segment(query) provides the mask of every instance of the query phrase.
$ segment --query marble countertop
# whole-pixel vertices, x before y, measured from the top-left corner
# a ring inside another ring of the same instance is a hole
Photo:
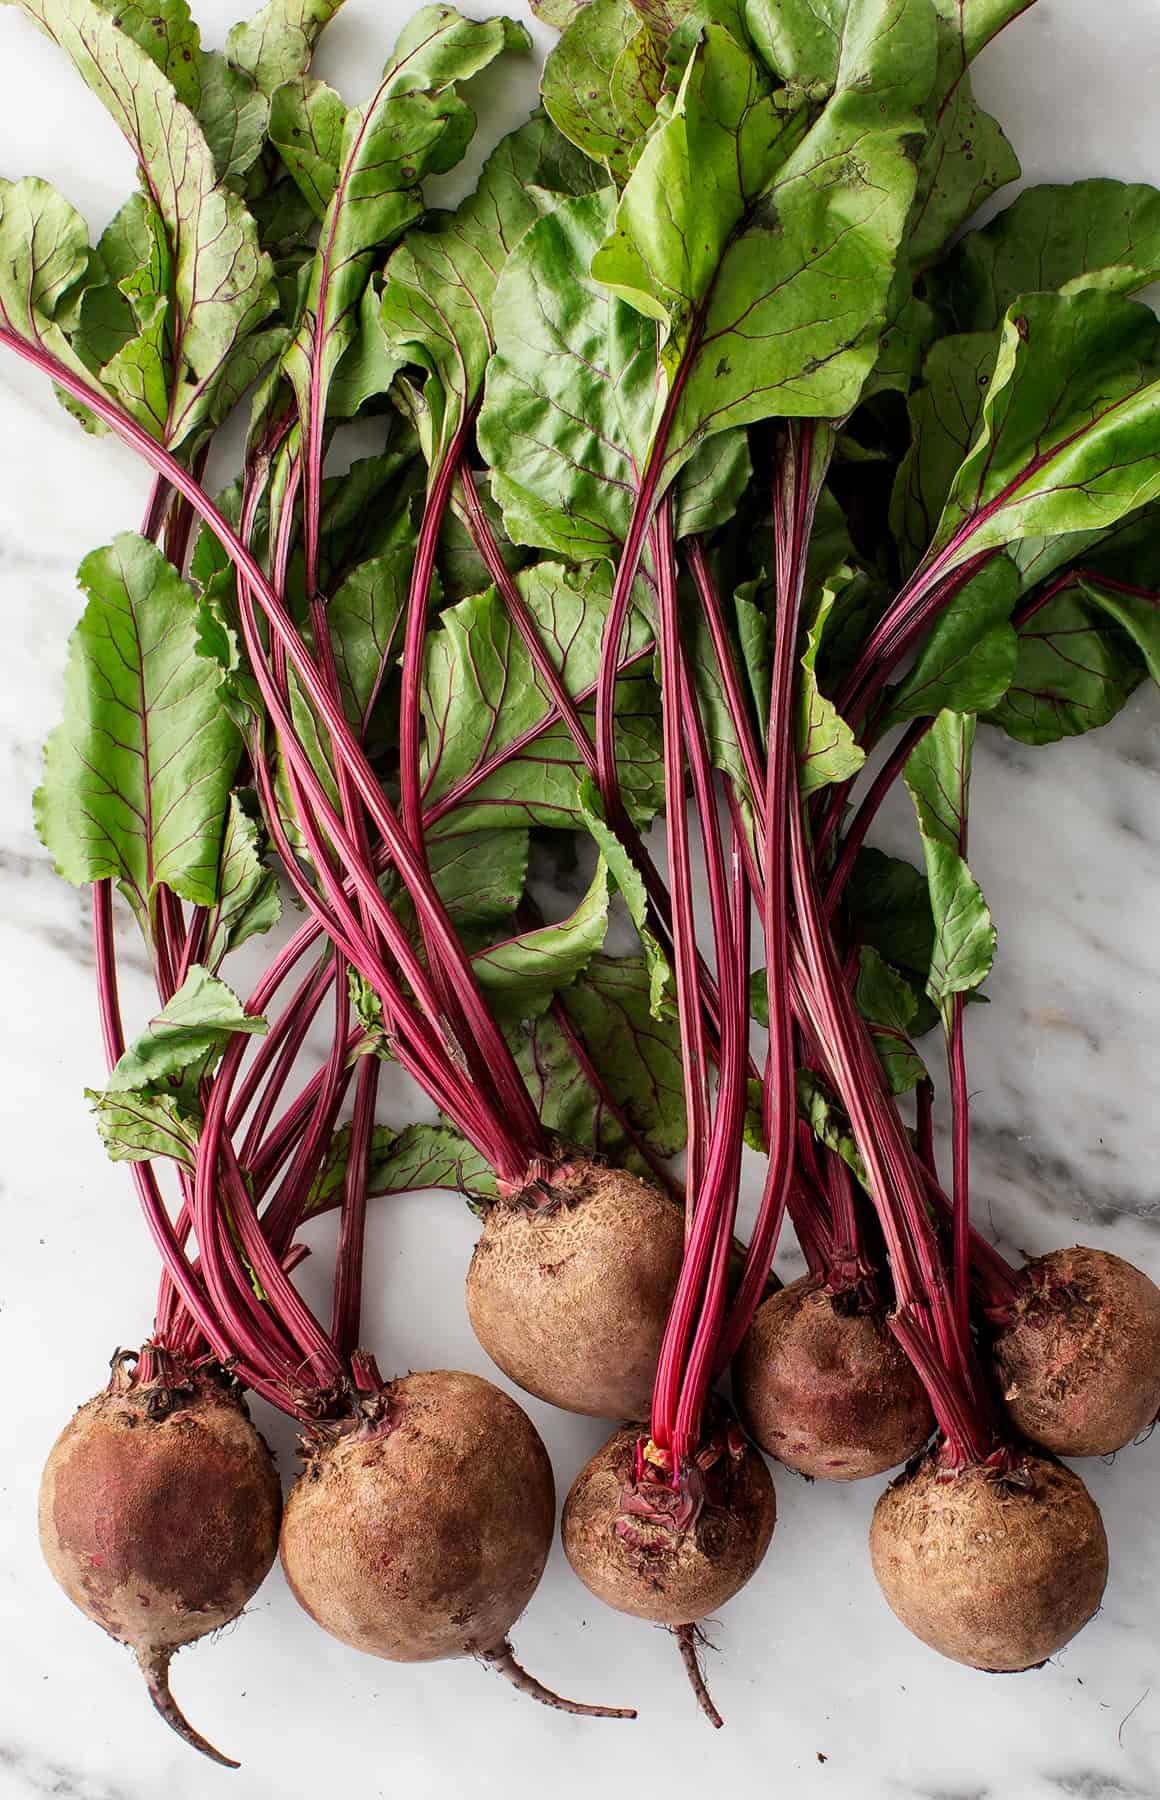
[[[312,1628],[275,1572],[238,1626],[178,1660],[174,1686],[192,1718],[245,1765],[232,1775],[192,1757],[151,1715],[130,1661],[66,1603],[41,1563],[35,1540],[34,1493],[47,1448],[74,1406],[100,1385],[111,1349],[147,1331],[156,1269],[125,1172],[104,1161],[81,1092],[101,1074],[86,899],[56,880],[32,830],[30,803],[44,735],[57,716],[66,636],[80,609],[72,575],[83,554],[141,516],[146,479],[125,451],[84,437],[36,377],[6,361],[0,369],[0,586],[8,636],[0,663],[0,970],[3,976],[0,1363],[6,1430],[0,1469],[0,1800],[293,1799],[319,1789],[363,1799],[463,1792],[474,1800],[526,1800],[543,1792],[716,1792],[843,1800],[1156,1800],[1160,1793],[1160,1539],[1155,1526],[1160,1439],[1082,1470],[1106,1516],[1112,1574],[1100,1617],[1046,1669],[1020,1677],[992,1678],[944,1663],[906,1634],[879,1597],[865,1549],[878,1483],[826,1490],[778,1475],[779,1525],[765,1568],[712,1628],[711,1679],[728,1728],[717,1737],[698,1718],[665,1635],[596,1607],[556,1552],[516,1637],[521,1658],[559,1689],[641,1708],[636,1726],[562,1718],[531,1706],[474,1663],[412,1668],[365,1660]],[[985,734],[978,751],[971,855],[1000,929],[1000,962],[991,1008],[972,1011],[969,1043],[978,1221],[1007,1248],[1034,1252],[1077,1240],[1105,1245],[1160,1272],[1156,1071],[1160,1064],[1160,698],[1146,689],[1109,728],[1087,740],[1035,752]],[[1160,3],[1149,0],[1043,0],[981,58],[976,87],[1005,123],[1031,180],[1098,174],[1160,180]],[[451,1197],[382,1202],[370,1221],[368,1333],[385,1368],[459,1365],[494,1375],[469,1330],[460,1295],[475,1222]],[[131,157],[60,56],[15,11],[0,7],[0,172],[48,176],[101,228],[132,183]],[[320,59],[321,72],[357,95],[404,6],[351,0]],[[551,1450],[562,1494],[604,1429],[526,1401]],[[148,1007],[146,970],[126,938],[128,1017]],[[258,1409],[287,1476],[295,1465],[288,1423]],[[199,0],[207,40],[220,43],[233,8]],[[302,1279],[320,1292],[328,1240],[319,1226]],[[882,842],[906,845],[911,830],[902,806],[884,819]],[[530,104],[536,70],[521,75]]]

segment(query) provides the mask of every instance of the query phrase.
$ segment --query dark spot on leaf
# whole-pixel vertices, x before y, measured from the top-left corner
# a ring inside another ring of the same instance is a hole
[[[715,374],[718,379],[725,377],[731,373],[731,367],[727,356],[723,356],[719,361],[716,367]]]
[[[1014,322],[1016,331],[1022,341],[1028,342],[1030,333],[1029,323],[1025,315],[1019,315]]]
[[[401,172],[404,179],[409,181],[414,179],[416,173],[416,169],[414,165],[403,165]]]

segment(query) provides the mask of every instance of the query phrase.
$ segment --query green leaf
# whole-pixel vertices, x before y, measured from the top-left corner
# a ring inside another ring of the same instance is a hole
[[[412,230],[390,259],[382,303],[382,324],[396,355],[425,369],[426,456],[432,467],[440,466],[469,406],[477,399],[492,350],[491,310],[497,281],[509,255],[530,225],[553,206],[561,193],[587,192],[596,184],[596,171],[572,150],[548,119],[539,113],[499,143],[485,164],[476,190],[452,213],[431,213],[420,229]]]
[[[675,1011],[671,996],[672,973],[665,951],[648,925],[648,898],[644,881],[620,839],[607,824],[598,788],[591,776],[586,775],[579,785],[579,806],[586,828],[595,841],[605,865],[623,899],[640,940],[650,982],[649,1005],[653,1017],[658,1019]]]
[[[224,959],[250,937],[270,930],[280,921],[282,910],[276,871],[262,862],[266,836],[244,797],[236,791],[230,795],[229,812],[222,846],[217,898],[206,928],[204,959],[209,969],[216,970]]]
[[[675,1155],[684,1145],[686,1124],[678,1022],[670,1009],[659,1018],[653,1010],[654,974],[642,957],[611,958],[600,954],[590,962],[583,976],[561,995],[563,1008],[617,1105],[621,1107],[636,1132],[654,1153],[663,1156]],[[599,1132],[591,1132],[584,1141],[595,1144],[603,1140]]]
[[[767,611],[756,599],[767,581],[764,568],[756,578],[739,584],[734,595],[738,642],[753,701],[760,742],[765,743],[771,699],[771,635]]]
[[[912,986],[869,945],[860,950],[859,971],[854,997],[859,1010],[870,1026],[874,1044],[893,1094],[909,1093],[928,1073],[909,1036],[918,1013],[918,1002]]]
[[[934,35],[928,0],[859,0],[851,8],[832,97],[787,161],[766,160],[764,178],[750,191],[751,163],[739,178],[749,206],[722,251],[697,316],[699,348],[674,411],[667,468],[676,469],[703,435],[770,416],[839,417],[851,410],[877,356],[898,249],[914,190],[913,146],[934,67]],[[693,180],[728,183],[723,152],[710,176],[693,167]],[[651,144],[625,191],[625,205],[644,168]],[[693,321],[675,326],[669,314],[674,347]],[[698,287],[706,269],[699,245],[696,261]]]
[[[495,1178],[491,1167],[457,1131],[446,1125],[412,1124],[398,1131],[378,1124],[372,1130],[367,1167],[367,1192],[372,1196],[439,1189],[489,1196],[495,1195]],[[341,1203],[350,1146],[350,1126],[345,1126],[332,1137],[323,1166],[307,1200],[306,1217],[322,1212]]]
[[[337,668],[340,691],[346,717],[365,736],[390,668],[402,653],[401,621],[406,602],[414,552],[408,543],[389,547],[381,555],[356,566],[335,591],[327,607],[327,620]]]
[[[165,436],[173,381],[172,264],[163,219],[145,193],[133,195],[106,228],[97,250],[111,282],[90,287],[83,297],[74,345],[99,373],[101,383],[136,421],[157,438]]]
[[[955,479],[978,430],[1000,343],[997,332],[947,336],[934,344],[923,363],[923,383],[908,400],[911,441],[897,472],[891,503],[891,524],[904,573],[910,573],[920,562],[932,540]]]
[[[269,260],[260,252],[255,225],[239,198],[219,182],[213,155],[191,110],[179,101],[163,72],[94,0],[17,0],[23,11],[57,41],[124,134],[137,157],[168,234],[173,260],[176,327],[180,332],[182,370],[163,435],[170,448],[182,444],[205,419],[213,389],[236,346],[266,317],[274,303]]]
[[[601,948],[607,932],[610,882],[607,866],[600,857],[590,888],[571,914],[560,922],[525,931],[473,954],[473,970],[497,1017],[527,1019],[546,1011],[555,993],[571,984]]]
[[[315,218],[324,221],[338,184],[347,108],[340,96],[324,82],[303,76],[279,86],[272,96],[268,136]]]
[[[339,167],[323,220],[309,285],[303,322],[285,359],[283,368],[295,391],[304,437],[310,436],[316,411],[325,415],[330,382],[354,334],[358,309],[375,259],[423,214],[420,182],[426,175],[445,172],[459,161],[474,129],[474,117],[453,86],[483,69],[505,49],[527,44],[526,33],[502,18],[476,24],[444,5],[423,7],[405,26],[376,91],[365,109],[352,109],[345,117]]]
[[[1148,185],[1099,179],[1027,189],[983,228],[966,234],[943,265],[928,277],[925,290],[950,329],[961,333],[997,330],[1008,308],[1025,292],[1050,290],[1077,292],[1091,287],[1129,295],[1160,277],[1160,191]]]
[[[934,938],[934,926],[927,880],[912,864],[871,847],[860,850],[845,890],[845,899],[856,922],[861,939],[894,966],[927,980]]]
[[[168,1087],[188,1094],[221,1056],[233,1035],[263,1035],[269,1027],[262,1016],[248,1013],[236,993],[202,966],[194,963],[181,986],[120,1057],[109,1077],[106,1092],[122,1094]]]
[[[935,932],[927,989],[935,1003],[944,1004],[952,994],[972,991],[986,979],[994,960],[996,935],[989,911],[965,859],[968,796],[975,722],[972,716],[944,710],[912,752],[904,773],[916,810],[926,864]]]
[[[433,883],[458,930],[489,927],[489,935],[512,918],[525,889],[529,849],[529,832],[521,829],[453,831],[443,836],[436,825],[424,836]]]
[[[685,1117],[677,1022],[673,1019],[655,1020],[649,1010],[650,978],[641,958],[613,959],[597,955],[580,978],[561,995],[562,1008],[611,1097],[633,1129],[655,1154],[666,1156],[677,1152],[684,1144]],[[510,1042],[544,1127],[563,1142],[597,1150],[619,1165],[644,1174],[648,1168],[613,1111],[596,1095],[581,1066],[573,1044],[552,1012],[512,1029]]]
[[[798,1115],[809,1124],[818,1140],[842,1159],[863,1186],[867,1185],[865,1169],[848,1120],[824,1082],[810,1071],[800,1068],[794,1073]]]
[[[343,0],[268,0],[251,18],[234,26],[227,37],[226,57],[231,64],[249,77],[262,93],[270,96],[282,84],[307,72],[319,35],[341,7]]]
[[[220,855],[232,778],[240,750],[239,735],[220,703],[214,666],[197,653],[197,600],[154,544],[128,532],[86,558],[77,577],[90,598],[71,642],[65,681],[65,712],[46,745],[44,780],[35,797],[37,828],[60,873],[76,886],[111,877],[120,883],[144,920],[160,883],[194,904],[213,905],[217,897]]]
[[[328,411],[331,419],[352,419],[370,402],[384,404],[392,382],[403,364],[403,359],[390,341],[383,324],[381,278],[372,274],[359,305],[358,321],[352,339],[338,365],[330,389]]]
[[[157,1157],[167,1158],[191,1170],[195,1168],[201,1123],[200,1108],[188,1110],[177,1096],[166,1092],[116,1092],[85,1089],[85,1095],[91,1104],[100,1136],[111,1161],[149,1161]]]
[[[812,619],[805,628],[805,646],[800,657],[801,674],[798,681],[796,701],[796,728],[799,794],[803,799],[825,786],[850,779],[862,768],[866,753],[856,742],[852,732],[833,704],[819,689],[816,674],[816,662],[827,620],[834,606],[835,594],[832,588],[823,588]]]
[[[265,146],[269,119],[269,102],[266,96],[256,90],[250,80],[235,68],[219,52],[202,52],[199,63],[200,95],[194,111],[212,155],[219,178],[224,185],[240,190]]]
[[[1000,350],[984,402],[981,429],[955,480],[934,539],[943,570],[981,551],[1036,537],[1107,528],[1160,493],[1160,441],[1153,427],[1160,396],[1160,323],[1147,308],[1096,290],[1067,296],[1029,295],[1004,320]]]
[[[998,121],[977,104],[969,75],[964,69],[952,90],[933,110],[930,134],[919,163],[914,206],[908,226],[907,256],[912,270],[922,270],[938,257],[961,227],[991,195],[1020,176],[1020,164]]]
[[[441,832],[525,828],[531,824],[584,830],[577,788],[584,768],[567,727],[551,721],[554,709],[501,600],[491,589],[446,610],[427,641],[423,699],[426,804],[446,814]],[[516,583],[572,698],[587,695],[595,684],[612,579],[606,565],[572,570],[547,561],[519,573]],[[664,801],[657,694],[648,666],[623,674],[617,686],[617,747],[620,778],[629,810],[640,821],[650,819]],[[646,621],[636,612],[631,615],[627,648],[644,650],[650,638]],[[591,730],[592,700],[585,699],[580,709]],[[493,759],[498,765],[475,784],[481,769]]]
[[[598,165],[608,169],[621,185],[628,178],[640,141],[653,119],[664,67],[657,47],[627,0],[589,0],[567,21],[560,39],[546,58],[541,85],[543,104],[559,131]]]
[[[1009,620],[1021,586],[1018,568],[1005,556],[998,556],[983,566],[941,612],[911,671],[890,695],[891,704],[884,725],[918,717],[933,717],[945,708],[961,712],[980,712],[998,706],[1014,674],[1020,651],[1019,638]]]
[[[91,257],[87,226],[78,213],[48,183],[31,177],[15,182],[0,179],[0,322],[21,339],[48,352],[76,374],[88,379],[90,372],[57,319],[89,276]]]
[[[496,288],[493,315],[497,353],[490,366],[477,430],[480,449],[492,470],[492,487],[511,539],[576,560],[616,556],[631,513],[637,472],[633,460],[645,452],[654,400],[656,360],[653,330],[641,316],[589,276],[591,260],[610,229],[615,207],[614,191],[608,190],[565,201],[529,229],[509,258]]]

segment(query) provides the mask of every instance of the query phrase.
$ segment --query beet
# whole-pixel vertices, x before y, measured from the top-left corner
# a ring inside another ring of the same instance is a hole
[[[948,1472],[932,1454],[896,1480],[879,1499],[871,1525],[870,1546],[874,1571],[888,1604],[909,1631],[948,1658],[985,1671],[1010,1672],[1038,1666],[1066,1644],[1098,1610],[1107,1577],[1107,1543],[1100,1512],[1079,1477],[1049,1457],[1027,1453],[1005,1470],[977,1466]]]
[[[1122,1448],[1151,1426],[1160,1411],[1160,1289],[1137,1267],[1110,1252],[1074,1246],[1033,1260],[1027,1266],[1027,1286],[1014,1304],[1010,1321],[999,1331],[992,1348],[996,1373],[1010,1419],[1024,1436],[1061,1456],[1105,1455]]]
[[[82,1406],[56,1441],[42,1475],[39,1508],[41,1546],[49,1568],[70,1599],[113,1638],[132,1647],[158,1713],[186,1742],[221,1764],[233,1765],[188,1724],[170,1694],[167,1672],[174,1652],[236,1619],[263,1581],[275,1558],[281,1509],[281,1488],[270,1452],[251,1423],[237,1389],[204,1370],[163,1381],[138,1382],[119,1357],[110,1387]]]
[[[567,1410],[612,1419],[644,1419],[648,1413],[661,1343],[685,1248],[682,1213],[659,1188],[624,1171],[578,1155],[553,1182],[547,1205],[498,1202],[488,1213],[467,1277],[467,1308],[478,1340],[499,1368],[526,1391]]]
[[[443,1370],[409,1375],[384,1386],[367,1422],[349,1431],[317,1436],[307,1448],[305,1469],[289,1495],[281,1535],[282,1566],[297,1600],[318,1624],[346,1645],[392,1661],[419,1662],[470,1655],[486,1661],[537,1698],[572,1712],[608,1712],[560,1700],[518,1668],[506,1637],[538,1585],[551,1546],[555,1516],[554,1480],[546,1449],[526,1413],[500,1389],[473,1374]]]
[[[760,1454],[739,1437],[702,1473],[703,1497],[698,1497],[687,1523],[682,1517],[682,1504],[687,1498],[660,1481],[648,1483],[647,1496],[657,1515],[649,1519],[633,1504],[642,1492],[635,1480],[639,1432],[628,1426],[616,1432],[577,1475],[567,1499],[562,1520],[562,1545],[575,1574],[594,1595],[616,1610],[672,1627],[688,1626],[716,1612],[749,1581],[768,1549],[777,1514],[773,1484]]]
[[[845,1482],[880,1473],[907,1461],[921,1450],[935,1427],[928,1397],[914,1369],[879,1316],[836,1305],[818,1277],[806,1275],[763,1301],[733,1362],[733,1394],[744,1425],[757,1444],[788,1467],[807,1476]]]

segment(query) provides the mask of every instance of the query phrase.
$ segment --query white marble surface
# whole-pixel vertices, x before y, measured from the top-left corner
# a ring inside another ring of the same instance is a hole
[[[735,1792],[846,1800],[1155,1800],[1160,1793],[1160,1549],[1154,1524],[1160,1440],[1083,1470],[1108,1520],[1113,1570],[1103,1613],[1048,1669],[1019,1678],[989,1678],[941,1662],[905,1634],[879,1599],[864,1549],[877,1484],[828,1491],[779,1476],[780,1523],[767,1565],[716,1626],[711,1674],[728,1730],[715,1737],[696,1715],[664,1635],[595,1607],[557,1553],[517,1635],[520,1654],[547,1679],[577,1694],[639,1705],[636,1726],[570,1720],[539,1711],[473,1664],[410,1668],[370,1662],[322,1637],[273,1575],[239,1626],[178,1660],[175,1686],[194,1720],[245,1763],[231,1776],[193,1757],[151,1717],[128,1659],[67,1605],[39,1561],[33,1528],[36,1481],[49,1444],[73,1407],[100,1383],[109,1350],[147,1330],[155,1268],[124,1172],[104,1162],[80,1090],[101,1074],[84,899],[55,880],[32,831],[29,802],[43,737],[56,716],[65,639],[79,607],[71,575],[84,552],[139,517],[146,483],[125,452],[84,438],[35,379],[6,362],[0,369],[0,578],[7,637],[0,663],[0,1104],[4,1238],[0,1264],[0,1373],[6,1431],[0,1470],[0,1800],[193,1800],[295,1800],[312,1792],[527,1800],[544,1792]],[[978,754],[973,857],[1001,930],[1001,961],[992,1008],[971,1013],[978,1212],[1006,1245],[1037,1250],[1078,1239],[1105,1244],[1160,1271],[1156,1070],[1160,1057],[1160,700],[1146,691],[1098,738],[1038,753],[988,740]],[[1044,0],[984,56],[977,85],[1007,126],[1032,179],[1097,174],[1160,179],[1160,6],[1152,0]],[[369,1333],[386,1367],[456,1365],[485,1370],[460,1302],[474,1222],[452,1199],[383,1203],[371,1221]],[[100,228],[132,181],[129,153],[55,51],[12,11],[0,7],[0,172],[53,178]],[[349,0],[320,64],[355,95],[403,7]],[[603,1430],[529,1402],[565,1487]],[[287,1476],[293,1468],[291,1431],[263,1413]],[[201,0],[208,39],[219,42],[231,9]],[[148,1003],[140,960],[125,985],[128,1016]],[[901,845],[910,835],[901,807],[885,827]]]

